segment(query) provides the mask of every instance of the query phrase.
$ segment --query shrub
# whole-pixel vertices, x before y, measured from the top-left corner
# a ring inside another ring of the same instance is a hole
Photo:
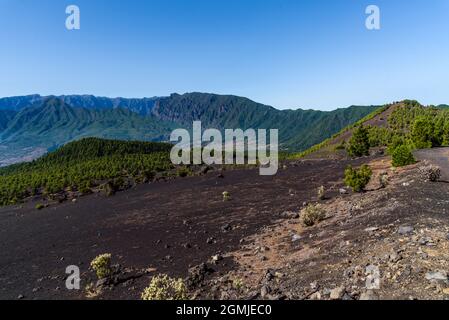
[[[107,253],[108,254],[103,254],[98,256],[94,259],[92,261],[90,265],[92,269],[96,272],[96,274],[99,279],[103,279],[108,277],[112,274],[111,261],[111,254]]]
[[[423,166],[419,168],[419,171],[424,180],[435,182],[439,180],[441,176],[441,171],[439,167],[431,165],[426,165],[428,166]]]
[[[45,207],[43,204],[39,203],[37,205],[36,203],[35,209],[40,210],[44,209]]]
[[[234,279],[233,282],[233,286],[236,290],[240,290],[244,288],[244,283],[242,279],[238,278],[239,279]]]
[[[177,169],[177,175],[180,177],[186,177],[191,174],[191,172],[188,168],[184,167],[181,167]]]
[[[325,188],[326,187],[322,186],[318,188],[318,199],[320,200],[324,200],[326,196],[325,192]]]
[[[362,192],[371,179],[372,171],[368,165],[363,165],[359,170],[355,169],[350,166],[345,170],[345,177],[344,181],[347,186],[351,187],[354,192]]]
[[[419,149],[430,148],[435,145],[433,133],[434,133],[434,126],[432,120],[426,117],[422,116],[416,119],[412,126],[411,133],[411,137],[415,147]]]
[[[416,161],[410,149],[407,145],[400,145],[393,151],[392,156],[392,165],[395,167],[400,167],[412,164],[414,164]]]
[[[389,181],[388,174],[384,172],[379,175],[379,183],[381,187],[382,188],[386,188],[388,184],[388,179]]]
[[[226,191],[224,191],[223,194],[223,201],[227,201],[230,200],[230,193]]]
[[[106,195],[107,196],[109,197],[114,195],[116,193],[117,189],[113,181],[109,181],[102,186],[102,187]]]
[[[369,155],[369,150],[370,146],[369,135],[368,129],[362,125],[363,126],[361,126],[354,130],[353,134],[349,142],[347,149],[349,156],[354,157],[359,157],[367,155]]]
[[[141,296],[142,300],[185,300],[188,298],[186,285],[182,279],[175,279],[171,278],[167,275],[157,275],[152,278],[149,287],[145,288]]]
[[[301,215],[301,219],[304,226],[309,227],[314,225],[325,219],[326,214],[323,208],[322,210],[321,205],[317,205],[309,204],[307,207],[302,210]]]

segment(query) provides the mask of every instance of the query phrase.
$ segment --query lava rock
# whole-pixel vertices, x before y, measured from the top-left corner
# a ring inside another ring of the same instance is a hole
[[[401,235],[406,235],[412,233],[414,230],[414,228],[410,226],[401,226],[400,228],[399,226],[398,233]]]

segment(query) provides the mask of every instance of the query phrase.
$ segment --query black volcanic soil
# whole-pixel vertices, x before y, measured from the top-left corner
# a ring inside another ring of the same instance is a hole
[[[274,177],[259,176],[257,169],[225,171],[223,179],[215,171],[203,176],[186,178],[140,186],[108,198],[99,194],[83,197],[74,203],[70,202],[51,206],[41,211],[34,209],[35,203],[30,202],[20,207],[0,208],[0,299],[76,299],[85,298],[84,291],[70,291],[65,288],[65,268],[69,265],[78,265],[82,273],[82,288],[86,285],[91,274],[88,270],[90,261],[99,254],[112,253],[114,262],[128,268],[156,268],[157,272],[186,277],[188,268],[206,261],[213,255],[238,249],[240,240],[254,234],[264,227],[273,224],[280,212],[299,209],[304,201],[315,200],[318,186],[325,185],[331,195],[338,193],[344,169],[349,162],[325,160],[290,163]],[[102,294],[99,298],[138,299],[150,276],[146,274]],[[224,272],[232,268],[232,261],[225,260],[215,268]],[[233,199],[224,202],[221,194],[227,190]],[[220,228],[229,223],[233,229],[224,233]],[[214,238],[213,243],[207,244],[207,238]]]

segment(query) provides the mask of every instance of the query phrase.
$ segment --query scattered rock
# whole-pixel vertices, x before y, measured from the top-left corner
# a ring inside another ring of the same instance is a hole
[[[343,195],[348,193],[346,189],[342,188],[340,188],[339,191],[340,195]]]
[[[214,272],[214,270],[208,267],[207,263],[203,263],[201,264],[196,266],[189,269],[188,271],[188,275],[186,279],[186,284],[189,288],[193,288],[198,286],[205,278],[208,274],[210,274]]]
[[[401,235],[406,235],[412,233],[414,230],[414,228],[410,226],[400,226],[398,230],[398,233]]]
[[[221,255],[217,254],[217,255],[212,256],[212,260],[215,264],[216,263],[220,261],[224,259],[223,258]]]
[[[19,300],[21,300],[25,298],[25,296],[21,294],[19,294],[17,298]]]
[[[299,235],[295,234],[292,236],[292,242],[295,242],[300,240],[303,238]]]
[[[396,263],[402,259],[402,256],[396,252],[391,252],[393,253],[390,253],[389,257],[389,261],[393,263]]]
[[[269,286],[265,285],[263,287],[262,285],[261,291],[260,293],[262,298],[264,298],[268,296],[271,292],[271,288]]]
[[[379,228],[377,227],[370,227],[363,230],[366,232],[374,232],[379,230]]]
[[[299,212],[287,211],[285,211],[279,214],[279,216],[280,218],[285,219],[295,219],[299,218],[300,215]]]
[[[339,300],[343,298],[343,297],[346,292],[346,288],[342,286],[335,288],[330,292],[330,299],[333,300]]]
[[[274,275],[271,270],[267,270],[265,277],[265,281],[269,282],[270,281],[274,278]]]
[[[208,239],[207,237],[206,243],[208,244],[212,244],[216,243],[216,241],[214,237],[209,237]]]
[[[430,272],[426,273],[425,278],[430,281],[434,280],[439,281],[444,281],[448,280],[448,276],[446,272],[444,271],[438,271],[434,272]]]
[[[310,284],[310,288],[314,291],[318,290],[319,289],[319,285],[318,285],[317,281],[315,281]]]
[[[377,294],[374,290],[368,290],[364,292],[360,295],[360,296],[359,300],[365,300],[363,301],[370,300],[379,300],[379,298]]]
[[[322,296],[320,292],[318,291],[313,293],[312,293],[309,298],[311,300],[321,300],[322,298]]]
[[[221,227],[221,231],[224,232],[232,231],[233,228],[232,227],[230,224],[226,224]]]

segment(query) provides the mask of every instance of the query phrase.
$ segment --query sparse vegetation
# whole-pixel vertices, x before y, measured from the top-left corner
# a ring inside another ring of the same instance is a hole
[[[381,188],[386,188],[388,186],[389,178],[387,173],[385,172],[384,172],[379,175],[379,183]]]
[[[344,181],[347,186],[351,187],[354,192],[362,192],[371,179],[372,173],[371,168],[367,165],[363,165],[360,169],[355,169],[351,166],[347,166],[349,167],[345,170],[345,176]]]
[[[302,210],[301,215],[301,222],[302,222],[304,226],[309,227],[317,224],[323,220],[324,220],[326,216],[326,212],[324,210],[320,205],[316,204],[310,204]]]
[[[179,167],[177,170],[177,176],[182,177],[186,177],[190,175],[191,175],[191,169],[190,171],[187,167],[183,166],[184,167]]]
[[[237,290],[242,290],[244,287],[244,283],[242,279],[241,278],[237,278],[233,280],[233,288],[235,288]]]
[[[43,204],[39,203],[37,205],[36,203],[35,209],[40,210],[44,209],[45,207]]]
[[[406,166],[412,164],[414,164],[416,161],[411,151],[409,146],[405,145],[400,145],[393,151],[392,156],[392,165],[395,167],[399,167]]]
[[[112,274],[111,261],[112,256],[108,253],[100,255],[93,259],[90,265],[92,269],[96,272],[96,274],[99,279],[103,279],[108,277]]]
[[[224,191],[222,195],[223,195],[223,201],[227,201],[230,200],[230,193],[228,191]]]
[[[325,188],[324,186],[320,186],[318,189],[318,199],[321,200],[325,200],[326,196]]]
[[[347,149],[349,156],[354,157],[358,157],[365,156],[369,155],[370,142],[369,137],[369,132],[367,128],[362,125],[354,130],[353,134],[349,142]]]
[[[141,296],[142,300],[184,300],[188,299],[187,289],[185,284],[182,279],[175,279],[171,278],[167,275],[157,275],[152,278],[149,287],[145,288]]]

